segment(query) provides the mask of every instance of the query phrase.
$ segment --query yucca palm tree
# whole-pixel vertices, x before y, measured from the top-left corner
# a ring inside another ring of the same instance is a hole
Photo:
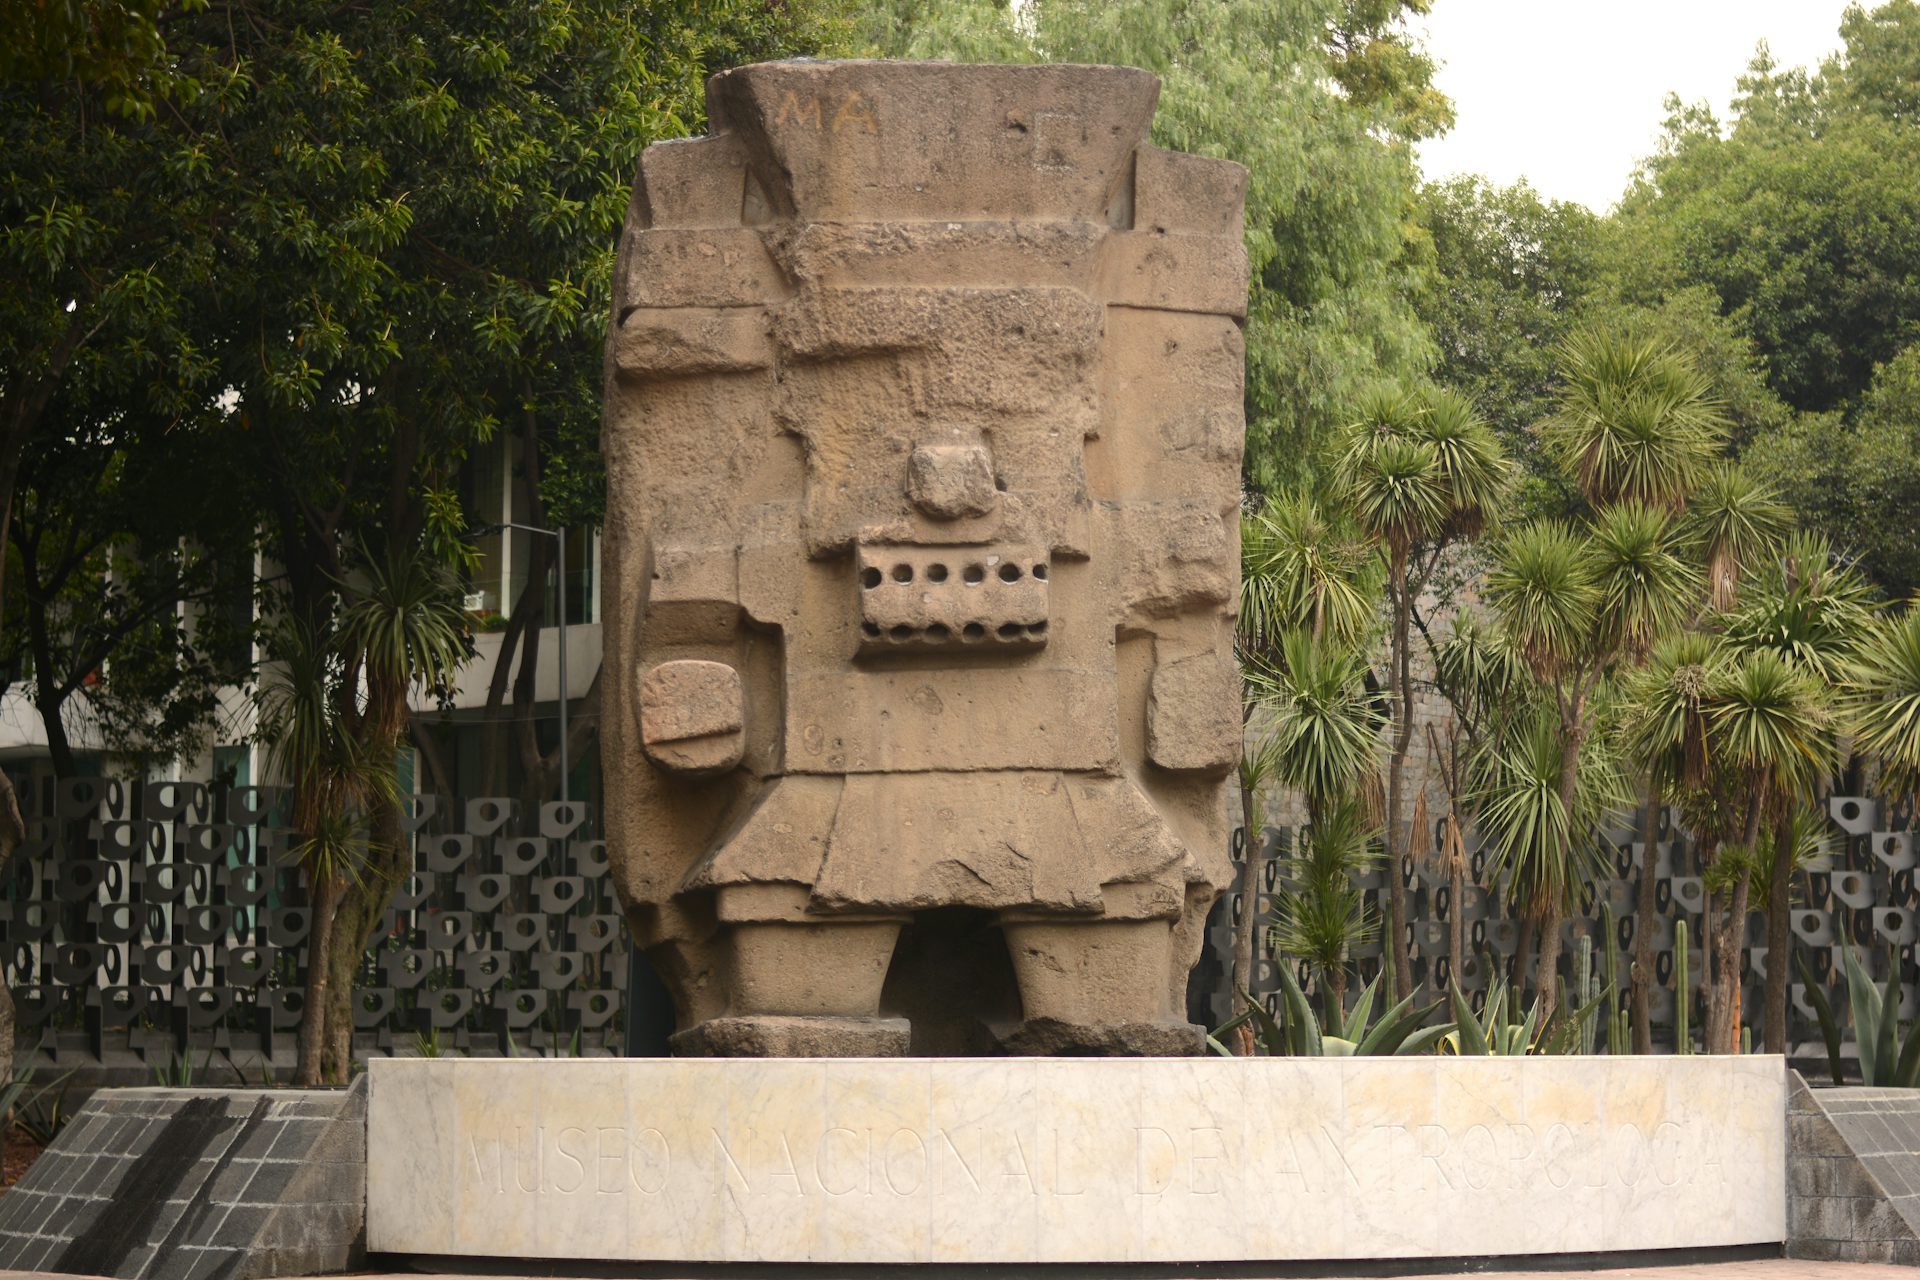
[[[1242,673],[1243,749],[1238,773],[1246,847],[1241,869],[1239,891],[1246,907],[1235,940],[1231,978],[1235,990],[1246,990],[1251,983],[1258,912],[1258,850],[1263,828],[1261,798],[1280,777],[1276,736],[1259,716],[1258,706],[1287,675],[1286,640],[1301,633],[1333,649],[1358,646],[1374,625],[1372,555],[1364,539],[1345,530],[1307,494],[1272,497],[1258,512],[1242,514],[1242,571],[1235,639]],[[1240,1048],[1251,1053],[1251,1036],[1244,1036]]]
[[[1709,691],[1708,720],[1709,759],[1722,764],[1741,782],[1736,804],[1744,810],[1739,846],[1750,855],[1758,847],[1762,818],[1786,814],[1782,827],[1790,825],[1792,801],[1833,765],[1833,740],[1827,700],[1812,676],[1776,652],[1758,650],[1728,655]],[[1751,897],[1751,877],[1741,876],[1732,883],[1715,947],[1720,959],[1706,1026],[1708,1052],[1733,1053],[1739,1042],[1738,1021],[1741,1004],[1741,948]],[[1791,842],[1783,842],[1776,855],[1791,870]],[[1775,874],[1775,889],[1784,899],[1786,875]]]
[[[1494,520],[1511,471],[1495,435],[1464,396],[1434,387],[1417,391],[1384,384],[1364,396],[1358,416],[1343,438],[1335,474],[1350,512],[1382,548],[1387,566],[1391,620],[1389,665],[1394,714],[1387,773],[1388,945],[1394,948],[1395,999],[1411,995],[1411,967],[1402,951],[1407,940],[1405,890],[1399,869],[1409,849],[1405,817],[1405,767],[1412,740],[1414,700],[1410,635],[1413,607],[1450,541],[1477,536]],[[1416,553],[1422,558],[1419,573],[1411,572]]]
[[[370,759],[339,713],[351,695],[344,682],[344,663],[332,636],[286,620],[271,633],[267,647],[276,660],[262,672],[260,729],[273,771],[286,781],[292,792],[293,849],[308,888],[309,948],[294,1083],[299,1088],[320,1084],[330,986],[329,954],[335,913],[347,885],[361,876],[367,857],[366,819],[370,806],[392,786],[392,772]]]
[[[1260,708],[1267,713],[1274,779],[1303,793],[1311,820],[1317,822],[1344,799],[1356,796],[1367,778],[1377,772],[1383,716],[1366,684],[1367,664],[1359,649],[1296,629],[1282,637],[1282,662],[1275,667],[1254,667],[1247,674]]]
[[[1707,607],[1714,612],[1729,612],[1736,604],[1740,576],[1767,555],[1787,533],[1791,522],[1791,512],[1773,490],[1736,463],[1722,462],[1710,468],[1689,501],[1684,525],[1689,540],[1696,548],[1707,575]]]
[[[1628,330],[1602,327],[1579,332],[1560,348],[1562,378],[1554,414],[1541,425],[1544,442],[1588,506],[1576,519],[1537,525],[1507,540],[1490,581],[1494,610],[1549,691],[1559,714],[1562,804],[1570,808],[1595,722],[1595,691],[1602,681],[1642,663],[1663,631],[1692,616],[1700,593],[1698,575],[1687,563],[1680,519],[1692,491],[1707,478],[1725,440],[1725,420],[1708,381],[1680,351]],[[1557,997],[1558,919],[1542,919],[1536,988],[1550,1010]],[[1639,1026],[1646,1027],[1644,984],[1635,995]],[[1658,827],[1654,805],[1647,804],[1647,826]]]
[[[1601,743],[1572,757],[1573,776],[1568,780],[1569,759],[1560,718],[1551,707],[1542,707],[1516,725],[1504,741],[1492,744],[1477,759],[1475,790],[1479,828],[1490,857],[1489,872],[1507,876],[1509,894],[1538,927],[1542,982],[1537,982],[1543,1022],[1552,1016],[1551,983],[1545,981],[1549,935],[1557,936],[1559,923],[1584,884],[1602,872],[1599,829],[1604,817],[1624,802],[1625,792],[1610,754]]]
[[[1579,331],[1560,346],[1561,385],[1554,414],[1541,425],[1547,449],[1595,508],[1629,501],[1679,511],[1722,452],[1727,422],[1708,379],[1682,352],[1656,339],[1627,329],[1601,326]]]
[[[1448,882],[1450,902],[1462,903],[1469,874],[1465,834],[1475,823],[1476,802],[1470,770],[1475,753],[1488,745],[1505,741],[1509,725],[1535,711],[1531,701],[1539,691],[1525,660],[1503,631],[1477,612],[1456,614],[1450,634],[1434,650],[1436,685],[1453,710],[1443,734],[1431,720],[1427,727],[1432,763],[1442,783],[1448,806],[1433,846]],[[1448,955],[1455,981],[1462,981],[1468,961],[1464,913],[1457,905],[1449,912]]]
[[[1376,936],[1379,922],[1368,912],[1357,882],[1378,860],[1372,829],[1357,798],[1349,796],[1324,806],[1298,841],[1275,910],[1270,934],[1276,951],[1305,960],[1322,994],[1325,1025],[1337,1036],[1343,1023],[1349,964],[1353,949]]]
[[[396,759],[407,727],[409,690],[449,688],[470,651],[457,580],[446,568],[418,551],[399,550],[368,559],[341,589],[343,607],[329,635],[285,630],[273,655],[288,679],[277,714],[270,704],[267,722],[289,736],[279,749],[305,819],[315,903],[308,950],[310,1005],[303,1012],[303,1060],[310,1040],[318,1044],[320,1080],[344,1084],[350,1071],[353,983],[367,939],[412,866],[400,825]]]
[[[1920,804],[1920,606],[1911,605],[1898,614],[1878,621],[1866,632],[1847,677],[1841,707],[1842,723],[1853,736],[1855,750],[1878,761],[1881,793],[1897,803]]]
[[[1776,544],[1769,554],[1754,559],[1743,601],[1722,621],[1728,645],[1739,652],[1773,652],[1808,678],[1823,707],[1832,708],[1839,700],[1851,674],[1856,655],[1870,628],[1871,588],[1857,570],[1836,558],[1824,537],[1799,531]],[[1791,843],[1784,833],[1797,807],[1813,798],[1805,786],[1798,792],[1783,796],[1772,814],[1776,829],[1769,846],[1773,851],[1773,885],[1765,896],[1769,954],[1784,953],[1791,946],[1789,888]],[[1769,966],[1763,1023],[1764,1045],[1767,1052],[1786,1052],[1788,977],[1783,966]]]

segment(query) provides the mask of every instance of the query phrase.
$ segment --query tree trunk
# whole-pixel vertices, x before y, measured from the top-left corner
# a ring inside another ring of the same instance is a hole
[[[1449,890],[1451,907],[1449,921],[1449,960],[1454,982],[1464,987],[1464,967],[1466,960],[1465,942],[1466,934],[1464,915],[1464,890],[1466,886],[1464,868],[1460,859],[1452,859],[1449,868]]]
[[[1533,977],[1537,924],[1531,913],[1531,904],[1527,905],[1519,921],[1519,935],[1515,958],[1509,982],[1514,992],[1524,1002],[1527,988]]]
[[[1393,947],[1394,1001],[1402,1000],[1412,993],[1411,966],[1406,957],[1406,900],[1402,874],[1408,846],[1407,833],[1402,821],[1405,793],[1405,766],[1413,730],[1413,700],[1410,677],[1409,602],[1407,595],[1407,565],[1404,553],[1392,556],[1391,575],[1393,622],[1391,666],[1396,695],[1396,722],[1389,768],[1386,824],[1387,836],[1388,929],[1385,945]]]
[[[1744,879],[1735,884],[1729,896],[1729,907],[1721,924],[1722,933],[1716,948],[1721,959],[1720,971],[1716,976],[1716,1014],[1711,1031],[1715,1041],[1708,1051],[1723,1054],[1737,1053],[1739,1048],[1739,1027],[1741,1019],[1742,960],[1745,926],[1750,896],[1750,882]]]
[[[1232,988],[1229,1007],[1236,1008],[1243,992],[1250,992],[1251,988],[1258,912],[1258,852],[1262,835],[1256,828],[1253,789],[1242,779],[1241,806],[1245,836],[1239,886],[1241,918],[1236,932],[1230,979]],[[1244,1055],[1252,1055],[1252,1036],[1240,1037],[1237,1045]]]
[[[360,879],[344,887],[326,957],[330,990],[321,1072],[325,1084],[346,1084],[351,1073],[355,977],[374,932],[398,888],[411,872],[411,843],[401,832],[398,805],[377,800],[370,808],[369,857]]]
[[[13,855],[25,837],[24,825],[13,784],[4,772],[0,772],[0,884],[5,884]],[[14,1070],[16,1022],[14,1001],[4,981],[0,979],[0,1084],[13,1080]],[[0,1157],[4,1157],[8,1126],[0,1122]]]
[[[311,1088],[321,1084],[323,1052],[328,1028],[331,967],[329,962],[335,917],[345,885],[337,876],[323,876],[312,887],[304,1001],[298,1037],[298,1057],[293,1087]]]
[[[1767,967],[1765,993],[1764,1052],[1771,1054],[1786,1054],[1788,1037],[1789,959],[1792,947],[1790,905],[1793,818],[1791,805],[1784,805],[1776,823],[1775,848],[1769,887],[1767,919]]]
[[[1562,892],[1550,887],[1541,889],[1544,898],[1539,907],[1542,929],[1539,945],[1538,971],[1535,978],[1536,998],[1541,1010],[1540,1027],[1546,1028],[1556,1011],[1558,998],[1557,969],[1561,953],[1559,927],[1564,909]],[[1563,720],[1563,738],[1558,795],[1567,824],[1568,841],[1574,840],[1574,810],[1577,791],[1577,772],[1586,730],[1583,720],[1584,698],[1576,693],[1569,702],[1569,713]],[[1560,850],[1563,863],[1571,867],[1571,847]]]
[[[1538,945],[1538,970],[1536,976],[1536,1000],[1541,1011],[1538,1027],[1544,1030],[1555,1014],[1558,999],[1557,972],[1562,951],[1560,930],[1563,914],[1559,901],[1551,898],[1542,908],[1541,935]]]
[[[1633,1028],[1633,1053],[1644,1055],[1653,1053],[1650,992],[1657,961],[1655,936],[1652,926],[1657,917],[1657,847],[1661,817],[1656,785],[1650,772],[1643,784],[1642,840],[1644,859],[1638,882],[1633,961],[1629,979],[1629,1005]]]
[[[1703,907],[1700,929],[1700,943],[1702,955],[1698,985],[1702,1015],[1700,1020],[1702,1048],[1707,1052],[1713,1052],[1712,1026],[1714,1026],[1717,985],[1715,977],[1716,941],[1718,914],[1715,908],[1715,894],[1709,890],[1703,890]],[[1685,998],[1692,999],[1692,992]]]

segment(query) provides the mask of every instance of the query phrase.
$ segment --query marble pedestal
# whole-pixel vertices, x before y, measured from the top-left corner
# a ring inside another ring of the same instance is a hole
[[[1785,1065],[1779,1057],[1424,1059],[375,1060],[370,1066],[367,1241],[373,1252],[683,1262],[1169,1262],[1415,1258],[1700,1248],[1780,1242],[1785,1236]]]

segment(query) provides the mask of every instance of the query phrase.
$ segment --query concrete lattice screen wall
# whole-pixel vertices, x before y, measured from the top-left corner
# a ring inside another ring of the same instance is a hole
[[[252,1083],[292,1062],[300,1016],[308,913],[301,877],[292,860],[284,789],[81,778],[22,793],[29,836],[11,864],[0,916],[6,979],[15,996],[20,1042],[28,1057],[59,1069],[93,1064],[137,1069],[133,1079],[151,1081],[150,1067],[231,1067]],[[356,1049],[362,1056],[422,1050],[470,1053],[601,1051],[617,1041],[628,973],[628,944],[612,893],[595,817],[584,804],[527,812],[513,799],[415,796],[404,819],[418,869],[396,896],[363,962],[356,998]]]
[[[287,857],[279,800],[270,790],[175,784],[129,785],[86,778],[25,795],[31,838],[13,863],[0,913],[6,978],[16,995],[22,1048],[49,1070],[119,1064],[121,1082],[146,1081],[179,1058],[218,1069],[230,1063],[257,1083],[267,1064],[290,1064],[298,1021],[298,950],[305,941],[304,901]],[[444,1053],[620,1052],[629,942],[612,900],[593,818],[567,830],[499,801],[425,797],[409,816],[420,872],[403,890],[362,970],[357,1045],[362,1056],[417,1053],[421,1033]],[[1836,927],[1877,941],[1867,961],[1884,975],[1888,945],[1897,947],[1904,980],[1903,1017],[1920,1007],[1913,844],[1904,821],[1888,822],[1874,800],[1835,797],[1832,867],[1807,876],[1793,916],[1795,935],[1837,1009],[1842,1007]],[[1655,998],[1656,1046],[1671,1047],[1673,924],[1685,906],[1697,940],[1699,869],[1687,840],[1671,837],[1658,848],[1660,960]],[[1589,907],[1567,923],[1569,973],[1582,932],[1599,938],[1601,900],[1614,904],[1621,972],[1632,947],[1637,870],[1633,831],[1616,829],[1611,876],[1597,886]],[[1430,985],[1438,979],[1450,912],[1439,867],[1407,868],[1416,975]],[[1229,896],[1211,914],[1206,948],[1190,982],[1189,1016],[1215,1026],[1232,1007],[1226,981],[1236,903]],[[1483,887],[1468,892],[1469,945],[1510,964],[1519,937],[1512,921]],[[1269,911],[1292,828],[1276,823],[1268,832],[1262,911]],[[1804,991],[1795,983],[1792,1037],[1801,1050],[1818,1056],[1818,1035]],[[1756,1003],[1766,957],[1760,920],[1749,924],[1748,999]],[[1265,953],[1254,979],[1255,992],[1271,999],[1279,986],[1273,955]],[[1382,909],[1383,873],[1367,882],[1369,908]],[[1369,975],[1378,961],[1377,943],[1356,957]],[[1468,991],[1485,989],[1484,968],[1463,975]]]

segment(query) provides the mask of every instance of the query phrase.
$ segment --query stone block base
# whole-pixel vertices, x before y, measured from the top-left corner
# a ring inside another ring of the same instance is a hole
[[[1003,1053],[1016,1056],[1073,1057],[1189,1057],[1205,1054],[1205,1029],[1195,1024],[1138,1022],[1111,1024],[1080,1024],[1051,1019],[1031,1019],[1001,1038],[1000,1046]]]
[[[254,1280],[352,1270],[364,1264],[366,1080],[350,1091],[115,1089],[96,1091],[19,1183],[0,1200],[0,1269],[121,1277],[131,1280]]]
[[[1920,1265],[1920,1091],[1863,1087],[1811,1088],[1796,1073],[1793,1078],[1788,1121],[1788,1256],[1802,1259]]]
[[[374,1060],[370,1065],[368,1245],[378,1252],[671,1263],[1259,1263],[1638,1252],[1779,1244],[1786,1239],[1786,1076],[1780,1057],[1519,1058],[690,1060]]]
[[[906,1056],[911,1026],[905,1019],[786,1016],[752,1016],[715,1018],[673,1035],[669,1042],[674,1054],[689,1058],[861,1058]]]

